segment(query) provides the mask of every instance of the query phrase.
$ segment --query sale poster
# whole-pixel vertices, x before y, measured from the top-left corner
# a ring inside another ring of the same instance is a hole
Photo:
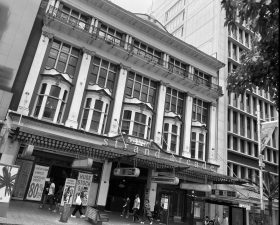
[[[83,173],[79,172],[78,178],[77,181],[74,195],[74,199],[73,204],[76,204],[76,200],[77,194],[84,190],[85,186],[87,189],[87,193],[85,193],[86,195],[84,199],[82,199],[82,203],[85,207],[87,205],[88,199],[88,195],[90,188],[93,176],[92,174]]]
[[[69,204],[72,204],[74,195],[75,187],[76,183],[76,179],[66,178],[66,179],[65,183],[62,197],[61,201],[61,205],[62,207],[65,203]]]
[[[19,168],[19,167],[15,165],[10,165],[0,163],[0,203],[9,203],[11,196],[13,192],[14,187],[18,172]]]
[[[33,174],[29,187],[26,198],[27,200],[40,201],[41,201],[42,196],[44,188],[46,178],[48,173],[49,167],[45,166],[35,165],[34,171]]]

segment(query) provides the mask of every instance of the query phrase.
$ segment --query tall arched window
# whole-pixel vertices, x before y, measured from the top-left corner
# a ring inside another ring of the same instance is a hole
[[[80,128],[85,129],[83,130],[87,131],[100,134],[104,134],[107,121],[108,111],[110,103],[110,98],[107,96],[102,96],[102,97],[96,92],[92,93],[88,93],[86,97],[86,99],[84,105],[82,118],[80,124]]]
[[[64,113],[66,102],[67,104],[68,92],[69,94],[70,85],[63,82],[58,82],[54,79],[50,78],[42,79],[42,83],[38,94],[35,106],[33,112],[33,116],[39,119],[42,119],[57,123],[61,123],[62,117]]]

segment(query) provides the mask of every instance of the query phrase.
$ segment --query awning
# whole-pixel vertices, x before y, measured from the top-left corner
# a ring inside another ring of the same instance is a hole
[[[162,168],[166,168],[171,170],[175,169],[176,176],[184,180],[191,178],[200,179],[201,183],[208,182],[228,184],[240,184],[248,182],[242,179],[232,177],[220,174],[206,169],[200,168],[178,161],[174,161],[164,158],[156,157],[153,155],[146,155],[140,152],[136,154],[123,148],[118,148],[110,146],[106,146],[103,142],[104,136],[96,135],[74,129],[68,128],[62,125],[52,124],[28,117],[23,116],[21,119],[22,124],[27,124],[23,125],[13,124],[9,137],[14,140],[17,139],[20,143],[27,144],[31,144],[35,146],[35,150],[45,151],[81,159],[84,158],[93,158],[93,159],[114,161],[124,158],[126,163],[136,164],[141,167],[157,169]],[[101,144],[95,144],[92,142],[99,143]],[[19,117],[17,113],[15,117]],[[180,170],[176,170],[177,167]]]

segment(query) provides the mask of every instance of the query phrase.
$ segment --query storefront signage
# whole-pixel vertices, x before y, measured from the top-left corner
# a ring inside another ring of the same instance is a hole
[[[76,204],[76,200],[77,194],[82,192],[84,189],[85,188],[87,189],[87,193],[85,193],[85,197],[86,198],[82,199],[82,203],[85,207],[87,205],[88,199],[88,194],[90,190],[91,182],[92,182],[93,174],[83,173],[79,172],[78,179],[77,179],[73,202],[73,204]]]
[[[104,146],[108,146],[110,147],[117,148],[151,157],[152,158],[159,159],[163,159],[179,164],[184,164],[188,166],[192,166],[198,168],[204,169],[208,171],[218,172],[217,171],[217,166],[212,165],[208,164],[205,162],[198,161],[193,159],[189,159],[185,158],[175,155],[164,152],[154,144],[140,139],[129,137],[125,139],[125,144],[122,140],[114,139],[116,140],[105,138],[104,141]]]
[[[181,183],[180,185],[180,189],[189,190],[193,190],[205,192],[211,192],[212,188],[211,189],[211,185],[203,184],[186,183]]]
[[[26,199],[29,200],[37,201],[41,201],[42,196],[46,179],[48,173],[49,167],[37,165],[35,165],[35,166],[31,182],[30,181],[29,189],[27,193]]]
[[[66,178],[66,179],[65,183],[62,197],[61,201],[61,205],[62,207],[65,203],[69,204],[72,204],[74,195],[74,192],[76,184],[76,179]]]
[[[140,169],[138,168],[115,168],[113,172],[114,175],[117,176],[135,177],[138,177],[140,174]]]
[[[10,165],[0,163],[0,203],[9,203],[11,196],[13,192],[14,186],[17,176],[19,168],[19,167],[15,165]]]
[[[85,159],[75,159],[72,164],[72,168],[91,168],[93,163],[93,159],[89,158]]]
[[[239,203],[239,207],[244,208],[246,208],[246,210],[251,210],[251,206],[247,204],[241,203]]]
[[[178,185],[179,183],[179,178],[177,177],[164,177],[158,176],[155,176],[151,177],[151,182],[163,184]]]
[[[17,159],[16,164],[17,165],[20,167],[17,180],[15,184],[15,186],[12,198],[14,198],[19,200],[23,200],[24,196],[27,186],[29,180],[33,165],[33,161],[26,160],[22,159]]]

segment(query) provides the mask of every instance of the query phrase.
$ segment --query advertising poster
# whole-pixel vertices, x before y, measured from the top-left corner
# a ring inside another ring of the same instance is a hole
[[[87,190],[86,196],[84,200],[82,200],[82,204],[85,206],[87,205],[88,199],[88,195],[90,188],[93,176],[92,174],[83,173],[79,172],[79,173],[76,185],[75,191],[73,204],[75,204],[77,195],[79,193],[80,193],[86,186]]]
[[[9,203],[11,196],[13,192],[14,187],[18,172],[19,168],[18,166],[14,165],[9,165],[0,163],[0,202],[3,203]]]
[[[33,163],[33,161],[30,161],[21,159],[17,159],[16,164],[16,165],[20,166],[20,168],[18,174],[17,180],[15,184],[14,191],[12,197],[14,199],[23,200],[24,196],[32,169]]]
[[[62,207],[65,203],[69,204],[72,204],[74,195],[75,187],[76,183],[76,179],[66,178],[66,179],[65,183],[62,197],[61,201],[61,205]]]
[[[48,173],[49,167],[37,165],[35,165],[35,166],[31,182],[30,183],[26,198],[27,200],[40,201],[41,201],[42,196],[44,188],[46,178]]]

